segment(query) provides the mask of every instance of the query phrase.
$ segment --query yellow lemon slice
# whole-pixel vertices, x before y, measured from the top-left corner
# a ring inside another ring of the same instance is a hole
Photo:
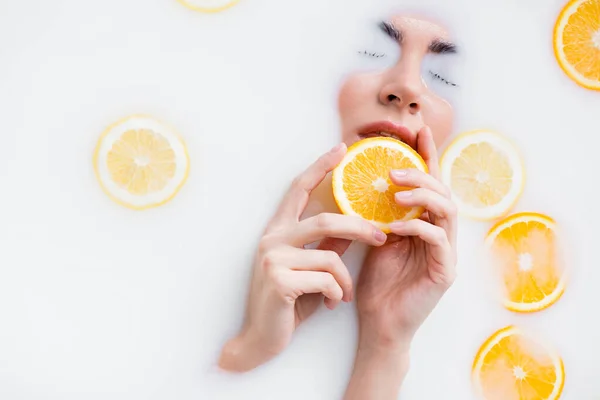
[[[574,81],[581,86],[589,89],[600,90],[600,0],[571,0],[563,9],[555,23],[553,44],[556,58],[563,71]]]
[[[478,130],[461,134],[451,142],[442,155],[440,162],[441,177],[443,182],[450,188],[455,202],[461,214],[468,217],[479,220],[491,220],[502,216],[510,210],[521,195],[524,186],[525,176],[524,167],[519,152],[513,144],[500,134],[490,131]]]
[[[190,9],[196,11],[210,13],[214,13],[222,11],[227,9],[233,6],[239,2],[239,0],[176,0],[181,4]]]
[[[338,206],[343,214],[359,216],[371,222],[383,231],[389,233],[389,224],[398,221],[403,221],[419,217],[424,211],[423,207],[402,207],[396,204],[394,197],[395,193],[402,190],[413,189],[399,187],[393,184],[390,179],[390,170],[395,169],[418,169],[428,173],[427,166],[421,156],[409,146],[395,139],[384,137],[375,137],[361,140],[350,146],[342,162],[333,170],[332,177],[333,195]]]
[[[561,358],[551,347],[514,326],[509,326],[494,333],[480,348],[474,360],[472,371],[472,378],[476,393],[481,398],[487,400],[558,400],[562,392],[565,380],[564,366]]]
[[[173,129],[153,118],[141,115],[135,115],[123,119],[108,127],[102,134],[97,143],[93,160],[96,175],[104,192],[114,201],[129,208],[141,210],[162,205],[173,198],[186,181],[189,170],[189,159],[185,143]]]
[[[512,215],[498,222],[489,232],[486,238],[486,247],[490,261],[502,280],[504,288],[504,304],[507,309],[518,312],[532,312],[544,309],[555,303],[562,295],[565,289],[565,280],[563,271],[561,266],[555,220],[543,214],[527,212]]]

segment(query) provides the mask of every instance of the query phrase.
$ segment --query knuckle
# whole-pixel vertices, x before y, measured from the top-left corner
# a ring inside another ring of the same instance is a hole
[[[276,267],[278,263],[276,254],[272,251],[267,251],[262,255],[261,262],[261,266],[263,270],[264,271],[269,273],[269,276],[273,276],[275,268]]]
[[[443,188],[443,193],[445,197],[450,198],[451,198],[452,194],[452,192],[450,188],[448,186],[444,185]]]
[[[328,279],[327,280],[326,287],[325,287],[328,293],[330,293],[331,298],[335,300],[341,300],[343,296],[343,292],[338,284],[335,280],[332,275],[329,275]]]
[[[339,268],[339,264],[341,260],[338,254],[331,250],[327,250],[326,252],[325,250],[325,263],[327,268],[333,271],[333,270],[337,270]]]
[[[453,218],[457,216],[458,212],[458,208],[456,204],[452,201],[451,200],[448,206],[448,217],[449,217]]]
[[[438,227],[435,229],[434,238],[435,242],[441,245],[442,245],[448,242],[446,233],[442,228]]]
[[[332,224],[332,218],[331,214],[325,213],[321,213],[315,217],[315,223],[318,230],[324,232],[328,232],[331,230]]]
[[[292,190],[294,190],[298,191],[303,190],[306,188],[308,179],[306,173],[302,173],[293,179],[291,186]]]
[[[264,254],[269,253],[269,252],[272,248],[277,240],[277,238],[274,234],[270,233],[266,233],[260,240],[258,244],[258,250],[259,254]]]

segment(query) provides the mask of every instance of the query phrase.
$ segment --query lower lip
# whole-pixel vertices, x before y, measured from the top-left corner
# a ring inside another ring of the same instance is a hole
[[[384,137],[393,139],[403,142],[401,139],[395,136],[385,136],[380,134],[374,133],[368,133],[366,134],[359,134],[358,136],[362,139],[376,137]]]

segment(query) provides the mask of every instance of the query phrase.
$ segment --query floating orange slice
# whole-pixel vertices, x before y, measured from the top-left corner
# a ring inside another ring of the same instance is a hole
[[[554,52],[560,66],[569,77],[582,87],[595,90],[600,90],[600,0],[571,0],[563,9],[556,22],[554,30]]]
[[[565,380],[564,366],[561,358],[551,347],[514,326],[509,326],[494,333],[481,347],[473,362],[472,377],[475,390],[482,399],[489,400],[558,400],[562,392]]]
[[[555,223],[553,219],[541,214],[528,212],[515,214],[497,223],[489,232],[486,239],[486,247],[492,264],[501,277],[504,289],[504,304],[507,309],[517,312],[532,312],[544,309],[555,303],[561,296],[565,289],[565,279],[561,265]]]
[[[504,136],[492,131],[484,130],[476,130],[459,134],[446,148],[440,159],[440,166],[442,182],[450,188],[455,202],[461,215],[478,220],[491,220],[503,216],[514,206],[521,194],[524,186],[525,176],[524,166],[519,152],[515,145]]]
[[[371,222],[385,232],[389,234],[389,224],[396,221],[403,221],[419,217],[424,211],[423,207],[402,207],[396,204],[394,197],[396,192],[409,189],[396,186],[390,181],[390,170],[395,169],[418,169],[428,173],[427,165],[419,154],[406,144],[395,139],[384,137],[375,137],[361,140],[349,147],[347,153],[342,161],[334,170],[332,176],[333,194],[337,204],[343,214],[359,216]]]
[[[223,11],[233,6],[239,2],[239,0],[176,0],[186,7],[194,11],[209,13],[214,13],[218,12]]]
[[[117,203],[129,208],[141,210],[162,205],[174,197],[186,181],[189,170],[189,158],[185,144],[179,135],[170,127],[150,117],[141,115],[134,115],[118,121],[107,128],[99,138],[95,151],[93,161],[96,175],[104,192]]]

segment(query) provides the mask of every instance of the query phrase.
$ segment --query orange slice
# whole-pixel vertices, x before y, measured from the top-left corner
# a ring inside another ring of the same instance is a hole
[[[515,214],[497,223],[489,232],[486,239],[486,248],[492,264],[502,278],[504,297],[504,304],[507,309],[517,312],[532,312],[544,309],[555,303],[561,296],[565,289],[565,278],[561,267],[555,223],[553,219],[542,214],[527,212]]]
[[[589,89],[600,90],[600,0],[571,0],[563,9],[555,23],[553,44],[555,56],[561,68],[571,79],[581,86]]]
[[[453,199],[462,215],[478,220],[491,220],[505,215],[514,205],[520,196],[524,187],[525,175],[523,164],[518,150],[507,138],[495,132],[484,130],[478,130],[464,133],[456,137],[445,150],[440,159],[440,166],[442,182],[452,190]]]
[[[390,170],[395,169],[418,169],[428,173],[428,168],[421,156],[408,145],[395,139],[384,137],[375,137],[361,140],[349,147],[347,153],[342,161],[334,170],[332,176],[333,193],[336,203],[343,214],[359,216],[371,222],[385,232],[389,233],[389,224],[398,221],[403,221],[419,217],[424,211],[423,207],[402,207],[396,204],[394,196],[397,191],[412,189],[399,187],[393,184],[390,179]]]
[[[489,400],[558,400],[562,392],[565,380],[564,366],[561,358],[552,347],[544,343],[514,326],[509,326],[494,333],[481,347],[474,360],[472,371],[472,377],[475,390],[482,399]]]
[[[189,9],[196,11],[208,13],[214,13],[218,12],[223,11],[233,6],[239,2],[239,0],[176,0],[180,3]]]
[[[93,159],[95,173],[104,192],[117,203],[130,208],[140,210],[162,205],[174,197],[186,181],[189,170],[189,158],[185,144],[178,134],[170,127],[150,117],[139,115],[134,115],[116,122],[105,130],[98,140]]]

